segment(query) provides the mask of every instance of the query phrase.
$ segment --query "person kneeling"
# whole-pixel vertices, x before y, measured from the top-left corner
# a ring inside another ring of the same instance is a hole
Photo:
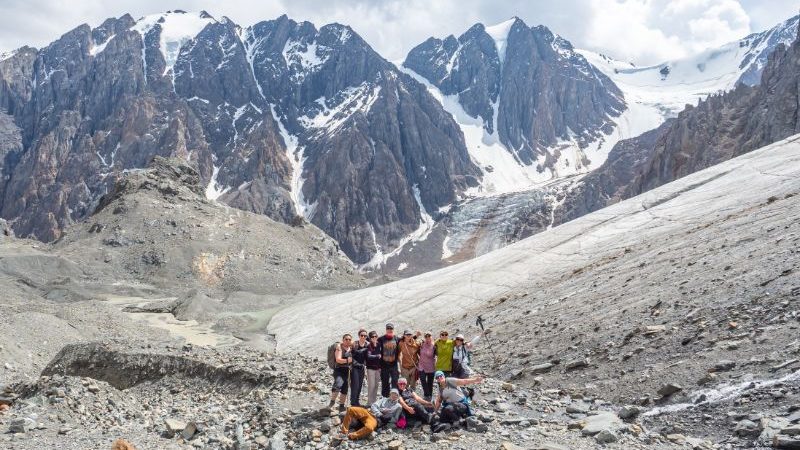
[[[409,386],[408,381],[404,378],[398,379],[398,387],[400,391],[400,397],[399,402],[403,409],[403,413],[407,421],[416,420],[424,424],[430,424],[432,415],[425,407],[433,409],[434,405],[420,396]]]
[[[352,440],[359,440],[367,437],[380,426],[392,423],[396,423],[402,411],[402,407],[399,401],[399,393],[397,389],[391,389],[389,397],[378,400],[369,409],[353,406],[348,408],[342,423],[341,432]],[[349,432],[350,427],[353,420],[356,420],[362,424],[361,428],[353,432]]]
[[[484,379],[480,376],[476,376],[471,378],[460,379],[452,377],[446,377],[442,371],[435,372],[435,380],[439,387],[439,394],[436,400],[435,409],[439,414],[439,422],[434,429],[435,432],[443,431],[449,429],[451,425],[472,414],[470,408],[470,399],[461,387],[464,386],[481,383]]]

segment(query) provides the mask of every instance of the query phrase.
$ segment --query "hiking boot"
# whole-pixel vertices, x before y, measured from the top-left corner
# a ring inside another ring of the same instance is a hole
[[[338,408],[338,411],[341,413],[345,412],[347,408],[346,407],[344,404],[340,404]]]
[[[450,430],[451,429],[451,425],[447,423],[440,423],[433,428],[433,433],[438,433]]]

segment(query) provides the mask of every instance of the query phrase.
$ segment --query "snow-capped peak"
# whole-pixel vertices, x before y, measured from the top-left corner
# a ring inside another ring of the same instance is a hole
[[[160,39],[160,49],[166,62],[165,74],[173,68],[182,46],[187,42],[195,38],[208,24],[217,22],[214,18],[204,11],[196,12],[187,12],[179,10],[164,13],[148,15],[140,18],[132,28],[143,36],[158,24],[161,28]]]
[[[484,28],[487,34],[494,40],[500,62],[503,63],[505,59],[505,52],[509,33],[514,23],[519,20],[517,17],[513,17],[505,21],[491,26],[487,26]]]

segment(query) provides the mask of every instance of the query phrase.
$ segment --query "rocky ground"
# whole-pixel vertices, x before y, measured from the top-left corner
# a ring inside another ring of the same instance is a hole
[[[465,427],[433,435],[428,426],[380,430],[372,439],[357,443],[336,441],[336,431],[342,417],[325,409],[329,386],[328,371],[321,361],[300,356],[259,352],[246,347],[206,348],[187,345],[160,345],[120,341],[103,343],[76,344],[65,347],[42,372],[42,376],[26,382],[1,386],[0,404],[11,404],[0,415],[0,444],[5,448],[21,449],[48,448],[107,448],[120,437],[140,448],[278,449],[283,448],[380,448],[543,449],[608,448],[612,449],[679,448],[684,442],[695,448],[713,448],[708,441],[685,439],[679,443],[645,429],[633,410],[626,410],[627,422],[619,418],[613,405],[596,398],[574,396],[560,390],[532,390],[490,379],[478,389],[476,415]]]

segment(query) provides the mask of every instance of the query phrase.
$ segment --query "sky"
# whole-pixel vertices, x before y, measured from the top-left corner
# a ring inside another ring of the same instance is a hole
[[[134,18],[171,9],[194,11],[205,10],[217,18],[225,16],[244,26],[286,14],[296,20],[308,20],[319,26],[333,21],[349,25],[387,59],[400,62],[410,49],[432,36],[441,38],[451,34],[458,36],[475,23],[495,24],[517,15],[529,25],[544,25],[573,43],[575,47],[598,51],[621,60],[647,65],[687,56],[741,38],[752,32],[765,30],[798,13],[799,1],[790,0],[562,0],[558,2],[522,0],[230,0],[221,1],[201,0],[118,0],[114,1],[92,0],[0,0],[0,53],[26,45],[42,47],[83,22],[97,27],[104,19],[130,13]]]

